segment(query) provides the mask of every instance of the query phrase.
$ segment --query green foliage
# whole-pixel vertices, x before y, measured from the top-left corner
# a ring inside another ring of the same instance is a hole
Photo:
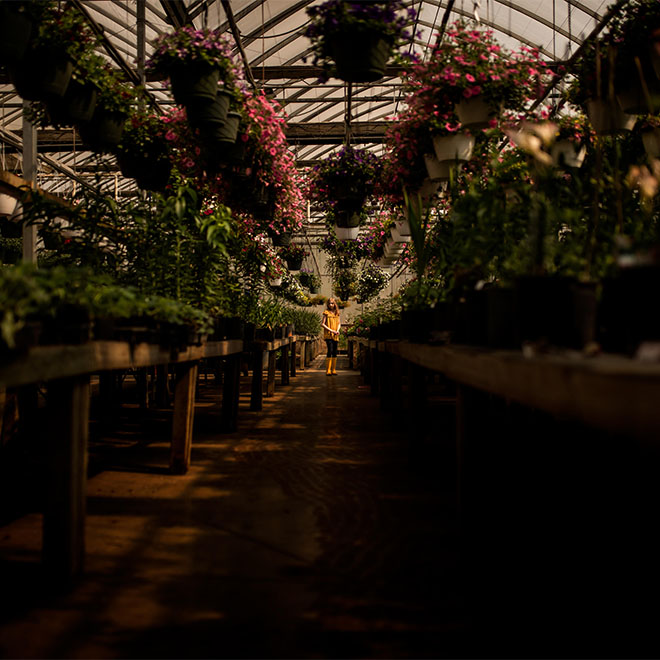
[[[369,262],[358,272],[355,284],[355,292],[357,303],[364,303],[379,294],[385,287],[389,280],[388,276],[385,271],[374,264]]]

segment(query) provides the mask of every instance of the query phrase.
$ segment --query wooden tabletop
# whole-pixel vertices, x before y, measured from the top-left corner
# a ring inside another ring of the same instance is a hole
[[[521,351],[508,351],[457,345],[438,346],[397,341],[376,342],[372,340],[358,339],[358,343],[396,355],[406,360],[445,375],[455,381],[568,419],[577,420],[605,430],[656,440],[660,439],[660,364],[642,362],[618,355],[604,354],[587,358],[576,352],[545,354],[525,357]]]
[[[198,346],[190,346],[181,351],[172,351],[154,344],[140,343],[133,345],[127,342],[113,341],[94,341],[79,345],[38,346],[30,350],[27,354],[16,357],[13,361],[0,365],[0,387],[17,386],[101,371],[116,370],[164,364],[195,361],[206,358],[225,356],[243,352],[243,340],[207,341]]]

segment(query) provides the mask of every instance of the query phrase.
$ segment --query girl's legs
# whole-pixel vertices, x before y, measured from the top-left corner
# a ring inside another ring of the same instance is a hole
[[[332,363],[333,348],[332,344],[336,342],[330,339],[326,339],[327,350],[326,369],[326,375],[331,375]]]

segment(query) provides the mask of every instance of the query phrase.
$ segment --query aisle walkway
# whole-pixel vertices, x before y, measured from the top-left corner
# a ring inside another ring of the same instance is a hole
[[[202,382],[196,413],[192,468],[186,476],[167,475],[167,412],[151,414],[148,434],[136,414],[108,438],[91,442],[86,576],[70,595],[54,597],[43,594],[38,579],[40,538],[38,513],[28,515],[0,530],[0,559],[16,581],[2,596],[1,657],[152,657],[175,658],[222,657],[270,658],[287,657],[435,657],[463,655],[466,629],[459,576],[452,486],[443,482],[427,448],[413,451],[404,433],[395,430],[391,411],[381,412],[356,371],[349,371],[343,356],[338,377],[326,378],[321,358],[264,402],[263,413],[250,412],[247,393],[241,397],[238,432],[220,435],[212,431],[218,422],[217,387]]]

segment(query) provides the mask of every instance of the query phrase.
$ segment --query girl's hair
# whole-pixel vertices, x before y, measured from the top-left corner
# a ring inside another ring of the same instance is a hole
[[[326,302],[326,309],[329,310],[330,310],[330,305],[331,301],[335,303],[335,306],[334,304],[336,311],[338,308],[338,306],[334,298],[328,298],[328,300]]]

